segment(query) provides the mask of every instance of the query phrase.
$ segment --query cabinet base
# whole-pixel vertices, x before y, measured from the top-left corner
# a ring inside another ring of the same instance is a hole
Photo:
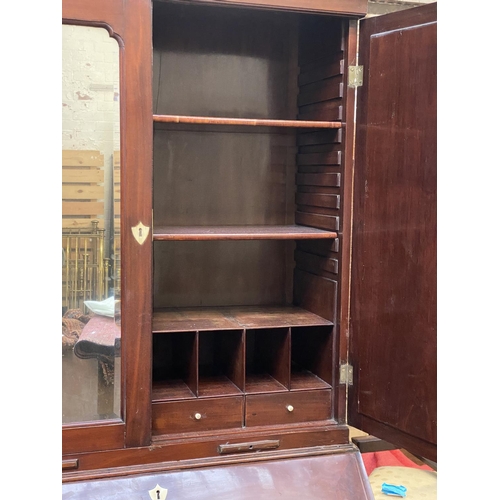
[[[155,439],[149,447],[116,449],[94,453],[70,454],[63,456],[64,461],[77,464],[70,469],[66,468],[63,474],[63,482],[81,481],[139,474],[147,474],[188,468],[205,467],[231,463],[240,463],[251,461],[344,452],[353,448],[349,441],[349,430],[347,426],[323,421],[313,423],[260,427],[212,432],[179,434],[162,439]],[[264,441],[276,443],[270,448],[263,450],[257,444]],[[252,451],[246,454],[247,449]]]

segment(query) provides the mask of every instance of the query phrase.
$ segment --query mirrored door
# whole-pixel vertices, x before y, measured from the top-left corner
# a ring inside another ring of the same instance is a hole
[[[119,81],[119,45],[104,28],[75,25],[62,25],[62,231],[61,236],[62,260],[62,423],[69,423],[120,418],[121,362],[121,324],[120,303],[121,298],[120,197],[120,104]]]

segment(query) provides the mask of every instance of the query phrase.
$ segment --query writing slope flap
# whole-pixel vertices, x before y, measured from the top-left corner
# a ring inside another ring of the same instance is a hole
[[[364,81],[358,92],[353,221],[351,315],[349,356],[354,369],[354,383],[349,392],[348,419],[349,424],[422,457],[436,461],[437,438],[436,433],[436,109],[436,3],[360,21],[360,65],[364,66]]]

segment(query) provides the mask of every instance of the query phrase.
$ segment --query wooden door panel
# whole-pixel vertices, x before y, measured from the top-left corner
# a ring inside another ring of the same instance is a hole
[[[151,0],[135,0],[129,3],[118,0],[63,0],[62,5],[62,24],[104,27],[119,45],[120,71],[120,158],[121,178],[120,197],[123,202],[120,208],[120,218],[122,230],[119,245],[122,254],[121,265],[121,298],[122,302],[121,325],[121,353],[123,361],[121,393],[123,421],[109,428],[98,421],[83,424],[75,429],[71,426],[62,426],[63,453],[76,453],[93,449],[117,448],[149,445],[151,441],[151,328],[152,308],[151,291],[152,244],[139,245],[130,229],[141,222],[146,226],[152,226],[152,208],[151,197],[144,194],[151,192],[152,166],[152,155],[151,148],[153,127],[152,120],[151,49]]]
[[[413,452],[434,460],[436,450],[436,112],[436,5],[425,6],[361,22],[360,49],[360,64],[364,66],[364,84],[358,91],[358,107],[353,228],[351,338],[350,352],[355,373],[354,385],[350,395],[349,408],[349,423],[391,442],[413,448]]]

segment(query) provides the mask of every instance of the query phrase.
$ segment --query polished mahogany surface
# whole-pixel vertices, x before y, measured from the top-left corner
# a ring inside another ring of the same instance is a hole
[[[360,63],[370,68],[365,81],[359,92],[359,107],[354,205],[352,273],[352,354],[356,376],[350,400],[352,424],[388,441],[407,448],[413,453],[435,460],[436,448],[436,343],[436,165],[436,3],[426,6],[362,22]]]
[[[80,500],[92,498],[110,499],[135,498],[150,498],[148,492],[155,489],[158,485],[168,490],[168,498],[210,500],[214,499],[241,500],[271,500],[284,498],[302,500],[307,498],[318,500],[354,500],[373,499],[373,495],[364,471],[359,452],[325,455],[310,457],[285,459],[256,463],[210,467],[196,469],[92,481],[63,484],[63,499]]]
[[[165,226],[155,227],[153,238],[156,241],[167,241],[171,240],[184,241],[225,240],[288,239],[290,240],[315,239],[332,239],[336,237],[337,233],[330,231],[326,231],[305,226],[293,225],[284,226],[277,225],[275,226]]]
[[[331,322],[306,310],[294,306],[282,307],[271,306],[267,307],[245,306],[232,306],[234,307],[194,308],[177,308],[161,309],[155,312],[153,319],[153,333],[216,330],[252,329],[307,326],[318,326],[331,325]]]
[[[332,128],[334,129],[343,127],[341,122],[325,121],[288,120],[249,119],[241,118],[203,117],[174,115],[153,115],[153,121],[157,123],[175,123],[194,124],[217,125],[246,126],[261,127],[265,126],[270,127],[305,128]]]
[[[130,496],[135,491],[145,494],[166,477],[177,498],[272,498],[276,497],[360,499],[372,497],[359,457],[349,446],[345,415],[345,388],[339,383],[339,360],[346,360],[347,332],[338,330],[339,313],[346,325],[348,308],[354,90],[347,87],[347,66],[355,61],[356,20],[310,13],[324,11],[356,16],[364,12],[366,1],[325,0],[227,0],[216,4],[241,4],[234,8],[218,7],[210,2],[108,2],[64,0],[64,16],[76,22],[106,25],[120,39],[124,137],[122,195],[124,279],[124,381],[124,421],[105,427],[66,429],[63,496],[75,498]],[[363,206],[365,193],[358,190],[360,215],[404,225],[403,233],[413,232],[416,220],[392,204],[391,172],[380,174],[386,164],[379,163],[376,181],[368,176],[373,191],[381,178],[375,215]],[[404,136],[393,130],[389,136],[406,153],[396,157],[407,169],[406,154],[414,152],[427,131],[409,128]],[[396,79],[373,110],[384,114],[407,81]],[[129,229],[141,222],[151,228],[150,238],[140,245]],[[353,296],[358,313],[375,292],[372,286]],[[378,346],[362,353],[367,363],[386,346],[381,330],[377,332]],[[376,39],[381,52],[389,54],[400,38]],[[383,242],[369,240],[368,246],[393,256]],[[360,402],[362,411],[376,413],[378,402]],[[386,388],[387,380],[375,372],[373,383]],[[370,379],[357,380],[365,393],[371,389]],[[381,148],[388,140],[378,134],[372,145]],[[403,300],[393,312],[404,314],[407,303]],[[418,274],[412,274],[408,283],[419,287]],[[409,246],[419,264],[419,247]],[[388,208],[381,218],[379,208],[386,201]],[[423,216],[432,217],[430,202]],[[401,264],[397,250],[391,262]],[[432,189],[419,194],[432,199]],[[410,91],[406,100],[415,105]],[[421,231],[415,239],[426,241]]]
[[[195,0],[195,2],[210,4],[223,4],[232,5],[253,6],[266,9],[289,10],[295,11],[313,12],[336,13],[342,15],[354,15],[363,16],[367,11],[367,0]]]

